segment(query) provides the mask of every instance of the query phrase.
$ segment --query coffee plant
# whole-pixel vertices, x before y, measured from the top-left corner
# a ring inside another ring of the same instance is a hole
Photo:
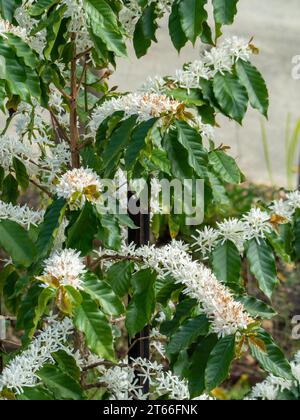
[[[249,352],[270,376],[250,393],[249,399],[299,399],[299,356],[290,364],[263,324],[277,314],[270,304],[278,283],[276,259],[296,263],[300,257],[300,194],[296,192],[282,193],[282,198],[270,204],[261,203],[239,219],[219,219],[216,226],[188,227],[188,213],[178,214],[173,192],[167,210],[161,198],[160,181],[202,181],[204,221],[208,208],[221,209],[228,203],[227,186],[242,183],[245,178],[218,132],[218,116],[222,115],[241,124],[249,106],[267,118],[269,101],[267,87],[261,74],[250,60],[259,52],[252,41],[236,38],[222,39],[222,26],[234,23],[238,0],[0,0],[0,105],[6,121],[0,137],[0,242],[2,260],[0,276],[1,316],[0,340],[3,363],[0,376],[0,397],[4,400],[76,400],[215,399],[215,391],[230,375],[232,363]],[[168,20],[169,35],[176,50],[200,43],[202,52],[198,59],[166,76],[149,79],[134,92],[121,93],[109,83],[110,75],[118,69],[118,57],[127,57],[127,48],[132,42],[137,58],[144,56],[155,42],[158,28],[163,18]],[[247,282],[243,279],[242,262],[246,263],[264,300],[249,295]],[[148,215],[126,211],[134,202],[138,209],[145,187],[149,186],[146,198]],[[21,343],[15,352],[6,352],[7,332],[13,329]],[[150,239],[131,241],[150,226]],[[141,343],[145,353],[131,351]],[[213,24],[209,18],[208,9],[213,11]],[[134,191],[128,192],[128,184],[135,186]]]

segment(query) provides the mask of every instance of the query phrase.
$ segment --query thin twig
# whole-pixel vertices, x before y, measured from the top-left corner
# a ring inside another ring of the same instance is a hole
[[[64,140],[70,144],[70,140],[65,130],[61,125],[58,120],[55,114],[51,108],[49,108],[49,110],[51,117],[53,120],[59,131],[59,133]]]
[[[128,349],[127,353],[125,354],[129,354],[131,350],[135,347],[136,344],[140,342],[145,340],[149,340],[150,338],[150,336],[146,336],[144,337],[140,337],[135,340],[134,341],[130,346]]]
[[[87,59],[86,57],[84,61],[82,73],[78,83],[77,90],[78,93],[79,91],[81,86],[84,80],[86,75],[87,68],[88,62],[87,64]]]
[[[42,186],[32,179],[30,179],[30,182],[44,193],[50,198],[52,198],[53,197],[51,193],[44,187]]]
[[[76,55],[75,58],[77,60],[78,60],[85,56],[91,52],[93,48],[92,47],[83,52]]]
[[[143,261],[142,258],[129,256],[113,255],[103,255],[97,259],[91,266],[91,269],[95,269],[103,260],[120,261],[128,261],[141,262]]]

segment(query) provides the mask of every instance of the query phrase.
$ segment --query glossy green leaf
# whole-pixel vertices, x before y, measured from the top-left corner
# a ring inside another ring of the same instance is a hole
[[[13,21],[14,14],[17,8],[22,4],[22,0],[0,0],[0,14],[4,20],[11,22]]]
[[[99,356],[105,359],[114,361],[113,339],[111,327],[108,320],[104,314],[99,308],[96,302],[86,293],[82,293],[83,300],[81,306],[76,309],[74,323],[78,330],[85,334],[85,338],[86,344],[90,350]]]
[[[23,191],[26,191],[29,185],[29,178],[26,167],[22,161],[15,157],[13,159],[13,165],[15,172],[16,179]]]
[[[124,306],[122,302],[119,298],[114,292],[112,288],[108,283],[103,280],[99,279],[95,274],[91,273],[87,273],[84,277],[83,282],[83,287],[84,291],[90,295],[92,299],[98,301],[104,312],[110,315],[115,316],[119,316],[125,312]]]
[[[276,376],[287,379],[289,380],[293,378],[290,365],[284,355],[282,351],[274,342],[271,336],[265,331],[261,330],[257,335],[256,338],[261,340],[264,344],[266,348],[264,352],[261,348],[250,341],[250,346],[253,357],[257,359],[263,369],[268,372]]]
[[[146,139],[149,132],[154,125],[158,118],[154,118],[143,122],[140,124],[133,130],[131,138],[126,150],[125,157],[125,169],[130,170],[134,165],[141,152],[146,145]]]
[[[30,239],[27,231],[15,222],[8,220],[0,220],[0,245],[11,257],[14,263],[20,266],[29,267],[32,263],[34,259],[36,254],[36,250],[34,245]]]
[[[241,269],[241,259],[240,254],[234,243],[232,241],[226,240],[224,244],[220,244],[213,252],[213,269],[219,281],[229,286],[238,285],[240,281]]]
[[[215,20],[218,24],[225,25],[229,25],[233,23],[235,15],[236,15],[237,11],[237,6],[238,0],[212,0],[213,5],[214,9],[214,16]]]
[[[93,207],[90,203],[86,203],[84,207],[80,212],[76,220],[68,230],[67,233],[67,239],[66,243],[68,248],[76,249],[80,251],[83,255],[87,255],[93,248],[93,241],[95,236],[97,232],[98,220]]]
[[[275,260],[272,250],[265,240],[260,239],[259,243],[254,239],[253,239],[247,243],[246,252],[250,267],[251,272],[256,278],[259,284],[259,288],[265,293],[267,297],[271,298],[275,287],[278,283]]]
[[[122,298],[129,292],[131,282],[131,278],[133,271],[133,263],[130,261],[120,261],[110,267],[107,273],[107,280],[110,285],[116,294],[118,296]]]
[[[238,77],[242,85],[246,88],[251,105],[267,118],[268,116],[269,101],[269,97],[267,87],[265,82],[262,76],[258,70],[250,63],[246,61],[242,60],[238,60],[235,66]]]
[[[172,7],[171,13],[169,17],[169,31],[172,42],[174,46],[178,52],[184,47],[188,40],[182,28],[180,20],[179,9],[179,5],[177,2],[173,2]]]
[[[214,94],[221,108],[224,112],[228,116],[241,124],[247,110],[248,102],[248,96],[245,87],[241,84],[239,80],[236,76],[229,73],[223,74],[219,73],[214,77],[213,86]]]
[[[155,308],[155,291],[154,286],[156,278],[156,274],[149,269],[142,270],[133,275],[131,282],[133,290],[133,295],[129,303],[126,315],[126,327],[130,337],[132,338],[145,327],[150,320]]]
[[[183,147],[187,150],[188,154],[188,161],[190,166],[195,170],[196,174],[200,177],[204,177],[206,172],[207,160],[207,154],[204,149],[202,143],[201,137],[197,131],[191,127],[188,123],[181,121],[176,121],[176,124],[178,132],[178,140]]]
[[[268,305],[264,302],[260,300],[250,296],[239,296],[235,298],[236,300],[242,303],[246,310],[251,316],[256,317],[260,317],[264,319],[271,319],[278,314],[276,312],[271,306]]]
[[[218,341],[218,336],[213,334],[205,338],[200,340],[195,349],[190,359],[190,364],[189,371],[187,376],[190,394],[192,399],[200,395],[204,392],[206,387],[205,380],[205,372],[209,358],[211,353]]]
[[[84,0],[84,5],[87,16],[88,25],[90,26],[93,33],[105,43],[109,51],[113,52],[119,56],[126,56],[126,46],[121,33],[116,16],[108,1],[102,0]]]
[[[65,373],[60,370],[57,366],[49,365],[45,365],[42,369],[37,372],[37,376],[41,379],[44,385],[51,390],[55,396],[55,400],[82,400],[83,396],[81,388],[79,382],[75,381],[72,377]]]
[[[37,246],[38,254],[39,258],[45,257],[50,251],[53,245],[55,239],[64,217],[66,209],[66,201],[61,198],[53,201],[46,211],[43,222],[40,226],[40,228],[36,246]]]
[[[226,336],[218,341],[216,345],[213,349],[210,355],[205,372],[206,384],[208,391],[211,391],[225,381],[229,374],[230,367],[235,356],[235,336]]]
[[[209,153],[209,162],[213,169],[215,173],[217,173],[223,181],[233,184],[239,184],[242,180],[240,171],[237,165],[235,160],[230,156],[224,152],[220,150],[216,150]]]
[[[156,8],[156,4],[151,2],[144,10],[136,25],[134,33],[133,42],[135,52],[138,58],[140,58],[146,54],[150,46],[152,41],[156,42],[155,34],[158,27],[156,21],[157,17]]]
[[[188,39],[193,43],[195,43],[196,39],[202,32],[202,26],[204,21],[206,21],[208,16],[205,7],[207,0],[181,0],[179,3],[179,10],[180,20],[183,31]]]
[[[184,349],[189,348],[190,345],[196,341],[199,336],[204,336],[208,334],[209,328],[209,321],[205,315],[201,315],[199,316],[188,320],[180,326],[178,330],[171,338],[167,347],[167,354],[173,354],[180,353]]]

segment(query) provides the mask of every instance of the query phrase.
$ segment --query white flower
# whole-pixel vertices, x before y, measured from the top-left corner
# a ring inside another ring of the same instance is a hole
[[[17,205],[15,206],[10,203],[6,203],[0,200],[0,219],[7,219],[15,222],[28,229],[32,226],[36,226],[42,222],[44,215],[44,211],[35,211],[31,209],[26,205],[22,206]]]
[[[283,200],[281,199],[277,201],[274,201],[270,207],[271,212],[275,215],[282,217],[288,220],[290,220],[295,210],[291,207],[290,202],[287,200]]]
[[[213,78],[217,73],[221,73],[223,75],[227,72],[231,72],[232,68],[232,60],[230,55],[229,55],[227,50],[222,48],[213,48],[209,51],[207,51],[203,54],[205,54],[204,58],[207,66],[208,66],[213,69],[212,70]]]
[[[237,61],[240,59],[244,61],[249,61],[251,56],[251,50],[249,46],[249,42],[246,40],[242,38],[238,38],[237,36],[233,36],[232,38],[228,38],[223,44],[223,48],[228,51],[231,56],[232,56],[233,62]]]
[[[90,169],[84,168],[78,169],[73,169],[67,172],[59,178],[58,184],[55,187],[55,193],[60,197],[67,199],[69,203],[71,209],[75,209],[82,208],[87,200],[94,203],[98,202],[100,197],[101,193],[102,186],[99,178],[95,172]]]
[[[258,384],[253,388],[251,393],[250,398],[254,400],[256,399],[269,400],[276,400],[279,392],[286,390],[290,390],[293,385],[293,381],[288,380],[271,375],[263,382]]]
[[[36,373],[47,363],[54,363],[52,356],[52,354],[60,350],[67,350],[65,345],[68,337],[72,333],[73,327],[71,320],[68,317],[61,321],[59,321],[53,318],[48,320],[48,326],[36,337],[34,337],[32,342],[28,348],[20,354],[15,357],[4,369],[0,377],[0,392],[5,387],[19,394],[23,392],[23,387],[34,387],[40,381]]]
[[[124,111],[124,119],[137,114],[139,122],[148,120],[154,117],[161,117],[168,114],[176,114],[178,108],[181,103],[176,100],[174,100],[162,94],[148,93],[143,94],[141,93],[133,93],[108,100],[101,105],[94,111],[89,125],[92,132],[95,133],[101,123],[108,117],[118,111]]]
[[[60,285],[67,286],[71,286],[76,289],[80,289],[82,285],[82,276],[85,274],[86,270],[85,266],[79,252],[71,249],[64,249],[66,250],[56,251],[44,262],[44,268],[43,275],[38,279],[49,285],[57,286]]]
[[[210,227],[205,226],[203,230],[197,230],[197,236],[192,236],[196,240],[195,245],[196,247],[197,245],[196,251],[200,251],[204,258],[206,258],[208,254],[210,254],[216,246],[219,241],[220,243],[220,235],[219,231]]]
[[[219,232],[220,237],[221,235],[222,241],[223,245],[226,241],[230,241],[234,243],[239,251],[243,253],[244,247],[245,235],[245,231],[243,222],[235,218],[229,218],[231,219],[224,220],[222,223],[218,222],[217,224]]]
[[[212,325],[212,330],[220,336],[225,336],[234,334],[239,331],[245,330],[253,321],[246,312],[242,304],[235,301],[231,293],[225,286],[220,283],[211,271],[202,264],[193,260],[191,256],[187,253],[188,246],[179,241],[171,241],[173,242],[161,248],[153,246],[145,246],[135,249],[134,245],[129,246],[123,245],[122,251],[124,255],[135,256],[143,260],[145,267],[149,267],[155,270],[161,276],[171,275],[174,279],[176,283],[180,283],[185,285],[184,293],[191,297],[196,299],[203,310],[211,321]]]
[[[289,205],[290,208],[294,211],[295,211],[298,209],[300,209],[300,193],[299,191],[295,191],[288,194],[287,195],[287,201]]]
[[[13,159],[16,157],[23,161],[26,165],[28,169],[32,167],[29,160],[35,161],[38,159],[39,155],[38,151],[33,148],[33,146],[27,143],[26,144],[18,139],[17,137],[13,136],[4,136],[0,138],[0,164],[5,170],[9,170],[13,165]]]
[[[164,79],[158,76],[156,76],[152,78],[150,77],[148,77],[146,81],[141,87],[139,90],[139,92],[144,93],[151,93],[160,94],[165,84],[165,83]]]
[[[246,240],[256,239],[259,243],[259,239],[265,239],[267,234],[272,232],[272,226],[270,223],[270,216],[267,212],[262,210],[258,208],[252,208],[249,213],[244,216],[243,218]]]

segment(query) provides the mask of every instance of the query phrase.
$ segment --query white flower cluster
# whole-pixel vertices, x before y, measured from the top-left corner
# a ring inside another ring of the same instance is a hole
[[[137,0],[123,0],[123,4],[124,6],[121,10],[119,14],[119,19],[127,34],[131,36],[133,35],[136,25],[138,21],[142,14],[142,8]],[[156,3],[156,11],[158,16],[161,17],[163,16],[165,12],[169,12],[172,4],[174,0],[148,0],[147,5],[154,3]]]
[[[63,249],[65,250],[55,251],[44,263],[44,270],[42,275],[38,279],[42,281],[47,285],[50,285],[56,287],[60,285],[67,286],[71,286],[76,289],[80,289],[82,285],[82,277],[86,272],[86,268],[81,257],[79,252],[71,249]]]
[[[5,136],[0,137],[0,164],[5,170],[9,170],[13,165],[13,159],[16,157],[23,161],[29,169],[32,167],[32,161],[38,160],[39,156],[39,151],[35,148],[28,142],[23,142],[14,136]]]
[[[154,362],[141,358],[131,359],[129,365],[127,360],[121,361],[119,367],[118,365],[108,368],[102,365],[97,368],[100,375],[100,382],[106,384],[111,400],[143,400],[148,399],[155,395],[156,397],[166,395],[173,400],[188,400],[190,397],[187,382],[174,375],[171,371],[165,370],[165,367],[155,361]],[[151,390],[149,394],[144,394],[138,376],[142,379],[144,385],[148,380]]]
[[[77,168],[68,171],[59,178],[58,183],[55,187],[55,192],[58,197],[64,198],[68,200],[71,209],[79,209],[83,207],[86,201],[92,202],[96,203],[99,199],[101,194],[102,186],[99,178],[97,174],[90,169],[86,168],[82,168],[76,169]]]
[[[21,206],[17,205],[15,206],[10,203],[6,203],[0,200],[0,220],[10,220],[15,222],[19,224],[28,230],[31,226],[36,226],[42,222],[44,215],[44,211],[37,211],[30,209],[27,205]]]
[[[201,307],[211,321],[213,332],[222,337],[246,330],[249,325],[253,323],[253,319],[247,314],[243,305],[235,301],[229,290],[219,282],[212,272],[201,263],[193,260],[187,251],[187,246],[179,241],[171,241],[173,242],[161,248],[153,246],[145,246],[137,248],[132,244],[128,246],[123,245],[122,251],[123,255],[128,256],[137,257],[143,260],[145,267],[149,267],[155,270],[161,276],[171,275],[177,283],[180,283],[186,286],[184,293],[198,301]]]
[[[137,114],[139,122],[148,120],[154,117],[162,117],[169,114],[176,114],[178,107],[182,104],[178,101],[170,98],[163,94],[147,93],[134,93],[126,95],[117,98],[113,98],[105,102],[97,108],[94,111],[89,125],[92,132],[95,133],[102,122],[114,113],[118,111],[124,111],[124,119]]]
[[[2,166],[5,171],[9,171],[13,166],[14,158],[17,158],[23,162],[30,177],[39,176],[44,184],[48,185],[50,183],[61,173],[62,169],[69,166],[70,160],[70,148],[66,142],[62,142],[56,145],[52,143],[50,145],[48,140],[44,142],[42,138],[37,139],[31,143],[28,139],[24,138],[22,140],[17,136],[5,136],[0,137],[0,166]],[[21,126],[22,120],[27,117],[22,114],[21,119],[16,121]],[[17,125],[17,131],[20,131]]]
[[[246,399],[253,400],[268,400],[270,401],[277,400],[280,392],[287,391],[291,391],[295,387],[299,387],[300,383],[300,352],[298,352],[295,357],[291,364],[294,380],[289,380],[271,375],[264,381],[254,386],[250,394]]]
[[[239,60],[249,61],[251,56],[251,49],[248,42],[245,40],[237,37],[233,37],[228,39],[223,43],[221,45],[203,53],[200,59],[189,64],[182,70],[177,70],[174,77],[171,79],[180,87],[188,89],[199,88],[200,79],[211,80],[219,73],[223,74],[227,72],[232,72],[234,63]]]
[[[62,0],[62,3],[67,5],[68,8],[64,16],[71,18],[71,22],[69,30],[75,34],[76,38],[76,44],[77,52],[79,53],[83,52],[87,50],[93,46],[90,36],[87,24],[87,18],[85,13],[84,4],[84,0]]]
[[[219,245],[228,240],[232,241],[240,252],[243,253],[245,241],[253,239],[259,241],[266,238],[267,234],[271,233],[273,229],[272,222],[272,217],[279,217],[278,223],[285,223],[291,220],[296,210],[300,208],[300,192],[296,191],[288,194],[285,200],[282,199],[275,201],[270,205],[268,210],[264,211],[258,208],[254,208],[241,219],[231,218],[217,224],[217,228],[206,227],[202,230],[197,230],[197,236],[194,235],[196,250],[201,252],[203,258],[207,258],[212,251]]]
[[[27,349],[13,359],[4,369],[0,377],[0,391],[6,388],[18,394],[22,393],[24,387],[34,387],[40,381],[36,373],[47,363],[54,363],[52,356],[52,354],[60,350],[67,350],[65,346],[68,338],[72,333],[73,327],[71,320],[67,318],[61,321],[60,321],[53,318],[48,320],[48,326],[35,338]]]

